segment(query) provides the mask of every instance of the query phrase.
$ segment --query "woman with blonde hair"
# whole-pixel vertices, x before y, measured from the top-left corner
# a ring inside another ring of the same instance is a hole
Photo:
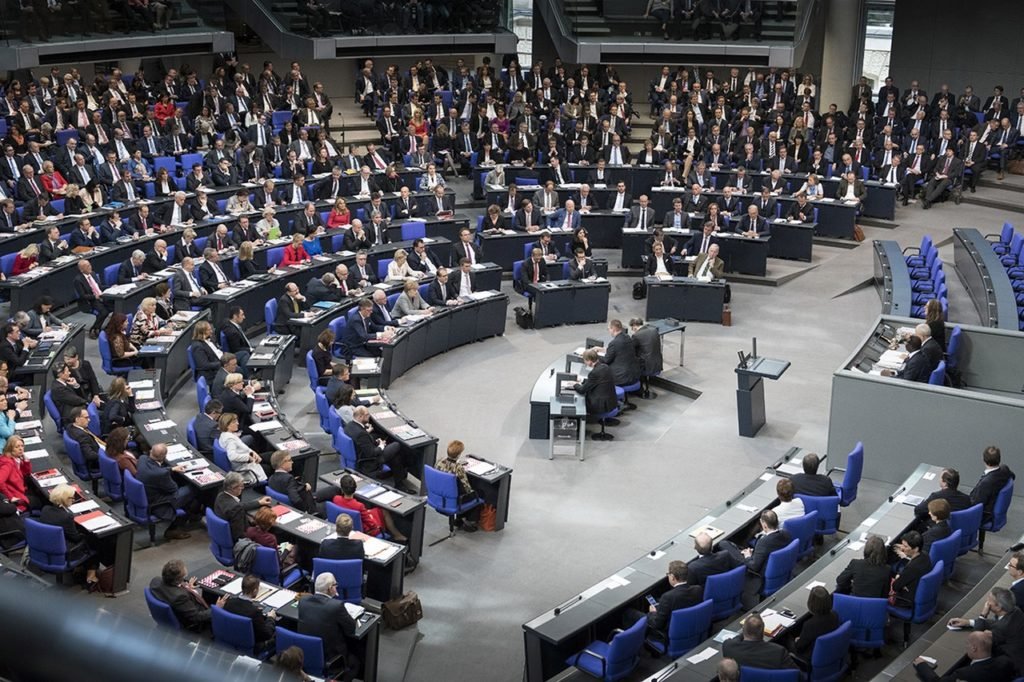
[[[408,253],[403,249],[398,249],[394,254],[392,262],[388,264],[386,281],[400,281],[409,278],[413,278],[417,279],[423,276],[422,272],[412,269],[408,262]]]
[[[266,482],[267,474],[261,465],[262,459],[260,455],[246,444],[240,437],[239,432],[241,425],[237,413],[227,412],[222,414],[218,421],[218,426],[220,433],[218,440],[219,445],[223,448],[231,465],[232,470],[240,473],[248,479],[247,483]]]
[[[129,337],[133,344],[140,346],[145,345],[149,338],[166,334],[170,331],[164,327],[164,322],[156,313],[157,303],[154,297],[146,297],[141,302],[133,320]]]
[[[212,327],[208,321],[199,321],[193,329],[192,343],[190,349],[197,379],[200,375],[205,378],[208,386],[212,386],[213,381],[221,365],[222,350],[212,341]]]
[[[250,241],[243,241],[239,246],[238,257],[238,267],[240,279],[244,279],[260,273],[259,269],[256,265],[254,259],[254,244]]]
[[[38,263],[39,249],[37,244],[31,243],[18,252],[12,267],[12,276],[18,276],[38,267]]]

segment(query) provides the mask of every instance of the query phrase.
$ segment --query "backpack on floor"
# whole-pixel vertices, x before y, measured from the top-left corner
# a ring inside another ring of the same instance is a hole
[[[517,325],[523,329],[533,329],[533,317],[531,312],[527,309],[521,306],[517,306],[514,310]]]
[[[633,284],[632,295],[633,299],[638,300],[642,300],[646,298],[646,283],[642,280]]]

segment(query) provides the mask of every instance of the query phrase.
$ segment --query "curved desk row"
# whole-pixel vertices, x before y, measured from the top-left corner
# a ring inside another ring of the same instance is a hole
[[[41,387],[41,393],[48,391],[55,380],[52,369],[58,362],[62,362],[65,351],[71,348],[77,349],[79,358],[84,358],[85,325],[78,323],[68,324],[68,329],[45,333],[38,338],[39,344],[30,352],[26,362],[14,370],[12,378],[16,381]]]
[[[972,618],[983,612],[986,600],[991,590],[997,587],[1009,589],[1012,581],[1006,567],[1015,552],[1008,548],[995,562],[991,569],[979,580],[973,581],[974,587],[934,625],[922,634],[914,638],[909,647],[885,668],[881,675],[885,678],[909,682],[919,680],[913,662],[919,655],[936,659],[936,672],[941,678],[965,656],[967,637],[972,629],[950,630],[947,626],[948,619],[953,617]],[[1024,543],[1024,537],[1020,537],[1015,544]]]
[[[19,420],[16,427],[17,434],[25,440],[25,458],[30,463],[32,473],[29,477],[28,483],[43,500],[47,500],[50,492],[57,485],[66,483],[76,488],[76,505],[71,511],[80,530],[92,538],[110,547],[114,556],[112,590],[115,594],[127,591],[131,575],[132,547],[134,528],[133,522],[107,504],[87,485],[69,472],[70,467],[64,465],[57,455],[48,451],[43,441],[42,410],[42,388],[32,387],[29,401],[32,413]]]
[[[564,164],[563,169],[563,179],[572,182],[558,188],[559,193],[575,191],[580,183],[589,183],[596,190],[611,192],[619,181],[624,181],[627,191],[635,198],[658,190],[665,174],[663,166],[638,164],[617,166],[606,165],[606,179],[602,182],[596,178],[596,165]],[[862,208],[864,216],[893,220],[895,216],[897,186],[873,180],[867,180],[863,182],[868,192]],[[531,169],[506,164],[505,175],[507,182],[514,182],[521,187],[535,187],[555,178],[548,164],[537,164]],[[474,182],[473,197],[481,200],[493,191],[491,187],[484,187],[483,180],[491,168],[478,166],[470,172]],[[721,189],[733,182],[736,175],[735,169],[723,168],[718,170],[709,170],[714,188]],[[764,180],[770,177],[770,172],[746,172],[752,191],[759,192]],[[792,191],[798,190],[806,180],[807,173],[783,174]],[[838,190],[839,178],[830,177],[821,179],[826,195],[834,197]]]
[[[691,561],[697,557],[692,537],[709,525],[723,532],[715,541],[734,538],[742,543],[758,522],[761,512],[777,503],[776,483],[785,477],[776,470],[788,462],[799,462],[805,452],[798,448],[792,448],[778,461],[727,501],[710,511],[696,522],[618,571],[523,625],[526,664],[525,679],[529,682],[540,682],[551,679],[567,668],[566,659],[595,639],[605,639],[612,629],[620,626],[623,612],[628,608],[637,608],[646,594],[660,594],[668,589],[665,568],[672,560]]]
[[[1017,331],[1023,326],[1019,323],[1015,294],[1010,280],[998,256],[994,253],[990,242],[975,228],[953,228],[954,263],[962,283],[968,291],[984,326]]]
[[[738,633],[742,628],[742,620],[752,612],[765,613],[769,606],[774,612],[786,611],[794,613],[795,623],[774,634],[772,638],[777,642],[785,642],[793,625],[800,624],[810,615],[807,607],[808,589],[816,584],[822,584],[832,592],[839,575],[853,559],[862,559],[863,539],[867,534],[876,535],[894,541],[916,524],[914,505],[904,501],[906,495],[915,495],[924,498],[939,488],[937,482],[943,470],[940,466],[920,464],[904,481],[902,486],[898,489],[855,529],[772,595],[752,609],[732,619],[725,629]],[[689,651],[689,656],[678,659],[661,670],[655,678],[661,681],[710,680],[715,677],[717,667],[721,660],[721,644],[711,637]],[[700,660],[702,652],[710,655]]]
[[[175,328],[174,334],[150,337],[139,349],[138,358],[152,363],[160,381],[160,395],[163,400],[168,400],[192,377],[188,359],[188,349],[191,344],[194,328],[201,321],[210,321],[210,312],[205,310],[176,313],[167,323]]]
[[[718,244],[720,249],[719,257],[725,262],[724,271],[760,276],[765,276],[767,272],[767,259],[772,253],[775,240],[774,231],[786,232],[782,239],[790,238],[788,233],[798,229],[803,237],[800,241],[805,242],[812,224],[771,223],[772,235],[764,237],[746,237],[739,233],[719,231],[712,234],[712,243]],[[643,269],[643,255],[646,255],[646,243],[651,236],[650,232],[637,229],[624,229],[623,234],[622,268]],[[663,230],[665,236],[676,240],[678,250],[682,250],[691,237],[701,234],[700,230],[668,228]]]
[[[882,314],[908,317],[912,316],[912,306],[913,294],[910,276],[902,250],[897,242],[889,240],[874,240],[872,243],[874,251],[874,283],[882,302]]]

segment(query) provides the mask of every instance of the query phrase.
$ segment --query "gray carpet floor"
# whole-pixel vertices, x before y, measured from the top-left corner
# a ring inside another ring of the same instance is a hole
[[[414,682],[522,679],[522,624],[633,560],[735,492],[791,445],[820,450],[826,443],[831,374],[859,344],[881,309],[874,289],[856,287],[872,276],[871,238],[896,239],[903,245],[916,245],[926,232],[942,244],[954,226],[976,226],[984,232],[996,232],[1007,215],[989,207],[945,204],[925,213],[916,206],[898,210],[896,228],[864,227],[869,240],[853,249],[816,246],[813,267],[779,287],[733,284],[732,327],[690,323],[686,333],[685,366],[670,370],[675,379],[703,392],[696,401],[663,392],[624,417],[613,442],[588,442],[586,462],[568,458],[547,459],[547,442],[527,439],[529,392],[539,373],[555,358],[580,345],[585,337],[605,335],[603,324],[524,331],[515,326],[511,313],[505,335],[458,349],[419,365],[396,382],[390,392],[403,411],[444,443],[458,437],[472,451],[514,468],[510,521],[502,533],[463,534],[425,551],[420,567],[406,579],[406,587],[419,593],[425,613],[417,632],[385,633],[381,651],[381,679]],[[790,359],[793,365],[781,381],[767,385],[767,424],[753,440],[737,436],[733,369],[737,350],[747,349],[756,335],[760,354]],[[182,557],[195,570],[212,562],[203,531],[188,539],[135,552],[131,593],[111,601],[69,590],[73,596],[151,624],[140,590],[170,557]],[[297,366],[281,405],[291,420],[327,450],[320,463],[323,470],[337,466],[337,457],[319,430],[303,367]],[[944,247],[952,321],[976,324],[979,318],[952,270],[950,247]],[[634,278],[613,278],[609,317],[643,316],[643,305],[629,296]],[[846,513],[843,526],[851,527],[873,510],[889,491],[865,481],[859,500]],[[170,402],[170,413],[182,426],[197,410],[191,383]],[[444,518],[428,510],[426,531],[428,543],[448,532]],[[1024,528],[1019,510],[1006,530],[990,542],[993,551]],[[665,359],[678,358],[678,334],[666,338]],[[986,444],[982,425],[964,424],[978,431],[978,452]],[[465,198],[470,190],[466,181],[455,181],[455,191]],[[96,345],[89,342],[87,356],[100,368]],[[502,286],[519,305],[508,280]],[[482,209],[466,206],[465,212],[475,217]],[[611,264],[618,265],[618,255],[608,252]],[[868,452],[867,457],[885,457],[885,452]],[[971,481],[978,472],[963,473]]]

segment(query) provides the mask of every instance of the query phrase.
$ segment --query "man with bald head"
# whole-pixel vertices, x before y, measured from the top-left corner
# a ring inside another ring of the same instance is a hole
[[[967,636],[966,658],[961,660],[941,678],[932,666],[921,656],[914,659],[913,664],[919,679],[928,682],[936,681],[947,682],[961,681],[970,682],[993,682],[997,680],[1010,680],[1015,678],[1012,661],[1004,656],[993,657],[993,633],[987,632],[972,632]]]
[[[943,358],[944,354],[942,348],[936,340],[932,338],[931,329],[927,323],[922,323],[915,326],[914,335],[918,336],[921,340],[921,352],[927,359],[929,363],[929,371],[934,371],[938,364]]]
[[[707,577],[725,572],[739,565],[728,551],[720,549],[715,551],[713,547],[712,539],[706,532],[701,532],[695,537],[694,547],[699,557],[688,564],[689,575],[688,580],[691,584],[704,585]]]
[[[168,251],[168,246],[166,241],[162,239],[157,239],[154,243],[154,249],[146,255],[144,267],[146,272],[152,274],[165,269],[175,264]]]
[[[171,522],[164,535],[165,539],[185,539],[191,536],[180,528],[186,517],[177,517],[176,510],[184,510],[194,514],[198,513],[195,503],[195,493],[193,487],[187,484],[179,486],[171,474],[184,472],[183,465],[170,466],[166,460],[168,447],[162,443],[155,443],[148,454],[138,459],[136,478],[145,486],[150,514]]]

